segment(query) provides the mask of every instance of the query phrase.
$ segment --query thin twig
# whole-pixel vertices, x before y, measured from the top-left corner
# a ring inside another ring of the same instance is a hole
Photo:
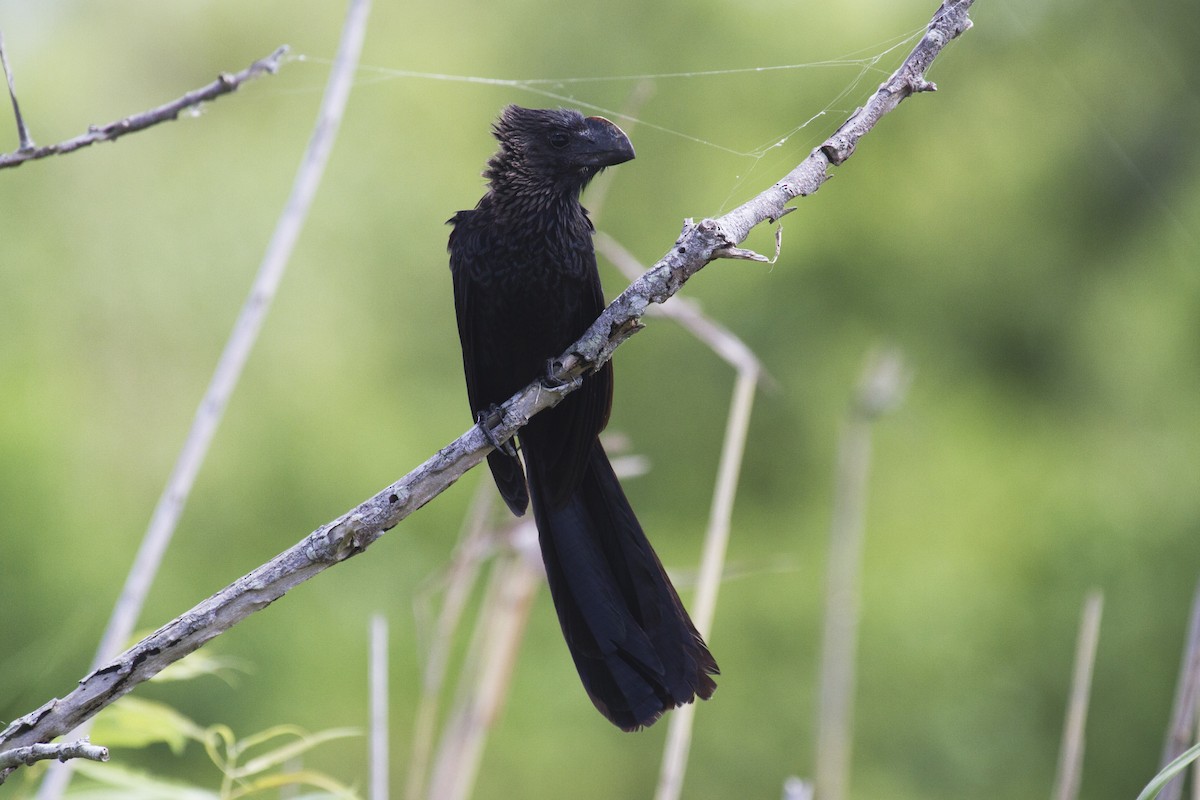
[[[8,62],[3,34],[0,30],[0,66],[5,74],[19,139],[19,154],[35,149],[35,145],[29,133],[19,106],[15,90],[14,78]]]
[[[57,760],[61,762],[79,758],[103,762],[109,759],[108,748],[92,744],[86,738],[75,741],[53,744],[33,744],[0,752],[0,783],[4,782],[4,775],[10,770],[21,765],[30,765],[42,760]]]
[[[878,120],[912,92],[931,89],[921,76],[945,45],[971,25],[966,13],[974,0],[960,0],[941,6],[927,33],[897,71],[837,133],[774,186],[723,217],[688,224],[672,249],[649,271],[627,288],[561,357],[550,387],[539,379],[503,403],[501,421],[486,435],[477,425],[428,459],[425,463],[346,514],[321,527],[283,553],[170,622],[104,666],[90,674],[65,698],[48,702],[0,730],[0,745],[20,746],[60,736],[142,682],[278,598],[298,584],[360,552],[483,460],[494,444],[511,438],[535,413],[560,403],[584,374],[597,368],[637,329],[637,320],[651,303],[660,303],[678,291],[685,281],[728,248],[743,241],[755,224],[784,215],[790,199],[817,191],[826,178],[826,168],[869,132]]]
[[[1160,767],[1170,763],[1195,743],[1196,716],[1200,707],[1197,701],[1200,690],[1200,583],[1194,593],[1172,709],[1170,726],[1164,744]],[[1161,800],[1179,800],[1182,794],[1184,776],[1182,773],[1164,787],[1160,796]]]
[[[389,789],[388,668],[388,626],[386,617],[380,613],[371,617],[370,630],[370,657],[369,680],[370,714],[370,741],[369,748],[370,800],[388,800]]]
[[[90,126],[87,132],[57,144],[39,147],[22,148],[15,152],[0,155],[0,169],[19,166],[25,162],[68,153],[101,142],[115,140],[127,134],[137,132],[160,123],[177,119],[180,113],[235,91],[244,83],[260,76],[277,72],[282,59],[288,49],[285,45],[237,73],[223,73],[213,82],[158,107],[100,126]]]
[[[659,305],[649,307],[646,313],[671,319],[679,324],[724,361],[739,370],[754,369],[762,382],[768,386],[775,386],[774,380],[767,372],[753,350],[729,330],[703,313],[695,302],[686,297],[674,296]],[[644,265],[629,251],[610,235],[603,231],[598,231],[595,236],[596,250],[613,264],[630,280],[634,280],[645,271]]]
[[[1074,800],[1078,797],[1081,781],[1085,742],[1086,719],[1099,635],[1103,604],[1103,593],[1094,589],[1085,598],[1077,641],[1072,681],[1053,795],[1054,800]]]

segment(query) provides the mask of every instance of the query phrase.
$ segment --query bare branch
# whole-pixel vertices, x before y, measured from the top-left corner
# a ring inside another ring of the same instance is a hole
[[[52,759],[64,762],[71,759],[81,758],[103,762],[109,759],[109,748],[91,744],[86,738],[77,741],[55,744],[36,744],[0,751],[0,785],[4,782],[6,776],[14,768],[21,765],[29,766],[38,761]]]
[[[194,607],[90,674],[66,698],[52,700],[0,730],[0,743],[13,747],[49,740],[65,733],[170,664],[183,657],[254,612],[266,607],[298,584],[360,552],[479,463],[493,446],[477,425],[396,482],[332,522],[322,526],[288,550]],[[640,318],[650,304],[663,302],[724,249],[741,243],[755,224],[781,217],[789,200],[815,192],[824,181],[830,160],[824,149],[846,147],[830,139],[774,186],[723,217],[688,223],[670,251],[650,270],[625,290],[558,362],[553,389],[537,380],[503,404],[501,424],[492,426],[492,434],[500,443],[512,437],[534,414],[559,403],[586,374],[607,360],[618,345],[637,330]],[[885,112],[921,85],[923,71],[946,43],[969,27],[967,12],[974,0],[959,0],[943,5],[920,42],[897,71],[836,135],[840,142],[858,141]]]
[[[646,312],[660,315],[678,323],[719,357],[740,372],[753,370],[764,384],[772,387],[776,385],[752,350],[739,338],[729,330],[703,313],[695,302],[687,298],[676,296],[659,305],[648,308]],[[596,250],[610,261],[630,280],[634,280],[645,271],[644,265],[631,253],[605,231],[597,231],[595,238]]]
[[[104,141],[112,141],[127,134],[139,131],[157,124],[175,119],[186,110],[235,91],[244,83],[265,74],[273,74],[278,71],[280,63],[288,48],[285,44],[269,55],[254,62],[245,69],[234,74],[222,73],[215,81],[156,108],[100,126],[90,126],[86,133],[54,145],[34,147],[30,140],[26,146],[27,133],[22,139],[21,148],[12,153],[0,155],[0,169],[14,167],[29,161],[67,153]],[[16,110],[15,95],[12,101]]]
[[[0,65],[5,75],[19,137],[19,152],[27,152],[34,149],[35,145],[26,127],[23,116],[20,110],[15,90],[14,78],[8,62],[3,35],[0,31]]]
[[[721,217],[699,221],[686,220],[682,232],[670,251],[612,302],[609,307],[560,362],[563,367],[554,377],[566,383],[601,365],[622,341],[637,330],[639,319],[651,303],[662,303],[706,264],[737,247],[759,223],[778,220],[791,211],[787,204],[795,198],[814,194],[828,177],[827,168],[847,161],[860,140],[887,113],[915,91],[927,91],[933,86],[923,79],[924,72],[948,42],[972,26],[967,14],[974,0],[948,0],[938,9],[925,35],[892,76],[830,138],[770,188]],[[543,398],[549,406],[559,399]],[[494,432],[502,437],[509,432],[501,429]]]

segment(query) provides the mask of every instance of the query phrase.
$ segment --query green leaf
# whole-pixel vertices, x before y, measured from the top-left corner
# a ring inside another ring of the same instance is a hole
[[[150,680],[161,682],[189,680],[203,676],[212,675],[221,679],[230,685],[235,685],[235,673],[245,673],[250,671],[247,662],[232,657],[216,655],[202,649],[192,653],[188,657],[175,662],[165,668]]]
[[[315,787],[324,791],[305,796],[316,798],[344,798],[344,800],[358,800],[359,796],[352,788],[344,785],[324,773],[307,770],[264,776],[242,785],[230,795],[230,800],[239,800],[259,792],[278,789],[283,787],[304,785]]]
[[[362,735],[359,730],[351,728],[331,729],[311,734],[291,726],[280,726],[249,737],[238,745],[244,750],[253,744],[261,744],[280,736],[298,736],[298,739],[247,761],[232,773],[235,778],[243,778],[257,774],[286,762],[323,743],[336,739]]]
[[[189,740],[203,741],[204,730],[188,718],[169,706],[162,703],[130,696],[125,696],[97,714],[91,735],[96,742],[103,742],[106,746],[139,748],[160,743],[166,743],[176,755],[180,754]]]
[[[219,795],[212,791],[186,784],[165,780],[140,772],[111,764],[102,764],[76,760],[75,770],[89,781],[85,784],[77,783],[68,793],[69,800],[219,800]]]
[[[1139,795],[1137,800],[1153,800],[1164,787],[1175,777],[1200,756],[1200,744],[1197,744],[1186,751],[1161,770],[1151,781]]]

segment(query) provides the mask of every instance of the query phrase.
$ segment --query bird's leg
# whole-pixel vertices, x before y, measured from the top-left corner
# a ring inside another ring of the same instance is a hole
[[[516,451],[511,438],[503,442],[497,437],[494,429],[503,423],[503,412],[500,406],[494,403],[479,412],[476,419],[486,439],[495,449],[511,457],[516,457]]]

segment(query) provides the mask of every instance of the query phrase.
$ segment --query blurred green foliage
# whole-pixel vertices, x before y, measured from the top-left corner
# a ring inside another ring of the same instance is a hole
[[[1090,798],[1133,797],[1156,770],[1191,593],[1200,572],[1200,119],[1197,15],[1189,4],[979,3],[973,28],[931,70],[941,91],[905,102],[785,225],[783,258],[773,267],[716,262],[684,289],[757,351],[779,386],[758,399],[734,521],[730,563],[751,576],[724,585],[711,643],[723,670],[719,693],[699,711],[686,793],[689,798],[774,797],[787,774],[812,774],[817,660],[832,467],[840,421],[865,352],[881,339],[901,346],[916,374],[906,405],[877,426],[866,544],[853,791],[857,798],[1045,797],[1052,783],[1080,604],[1091,586],[1106,593],[1082,791]],[[0,719],[10,719],[68,691],[85,671],[156,499],[264,248],[309,132],[341,21],[338,3],[0,1],[0,17],[24,112],[39,145],[163,102],[287,44],[307,57],[188,118],[119,141],[0,173]],[[197,486],[141,623],[154,628],[401,475],[467,427],[442,222],[480,196],[490,120],[504,103],[553,104],[524,89],[396,77],[365,67],[301,244]],[[362,63],[370,67],[514,79],[657,74],[814,62],[876,54],[928,21],[934,2],[504,2],[376,3]],[[281,718],[313,730],[366,723],[367,615],[380,609],[392,620],[393,783],[403,786],[422,647],[411,608],[426,579],[445,565],[474,485],[487,478],[477,470],[374,547],[242,624],[209,647],[255,666],[235,687],[210,680],[138,689],[202,724],[256,731]],[[670,247],[683,217],[717,214],[766,187],[830,133],[902,58],[902,47],[863,74],[857,64],[659,81],[629,128],[639,159],[618,169],[597,224],[649,263]],[[729,369],[668,322],[657,321],[619,350],[613,423],[654,466],[627,489],[665,563],[684,569],[697,559],[732,380]],[[623,736],[599,719],[579,688],[545,594],[535,608],[508,705],[484,756],[477,798],[648,796],[666,726]],[[593,106],[621,109],[637,83],[630,80],[543,86]],[[350,783],[366,772],[360,739],[322,747],[313,764]],[[194,778],[207,768],[201,753],[177,762],[166,750],[115,751],[113,760]],[[15,129],[5,124],[0,150],[16,148]],[[604,266],[610,295],[625,284]],[[750,244],[770,249],[768,230]]]
[[[96,714],[90,735],[126,755],[133,749],[164,745],[176,756],[183,754],[188,745],[205,752],[211,764],[207,775],[198,785],[189,785],[177,779],[150,774],[119,764],[75,761],[73,765],[79,776],[67,795],[75,800],[238,800],[251,797],[275,797],[290,790],[293,797],[300,797],[299,787],[316,789],[304,797],[358,800],[360,793],[325,774],[301,767],[305,756],[329,742],[362,735],[357,729],[331,729],[314,733],[289,725],[277,725],[241,738],[225,725],[200,726],[166,704],[127,694]],[[34,780],[46,772],[47,762],[37,762],[17,777],[17,782],[25,782],[26,790],[16,795],[14,800],[34,797]],[[157,762],[164,771],[177,769],[177,761],[158,757]]]

